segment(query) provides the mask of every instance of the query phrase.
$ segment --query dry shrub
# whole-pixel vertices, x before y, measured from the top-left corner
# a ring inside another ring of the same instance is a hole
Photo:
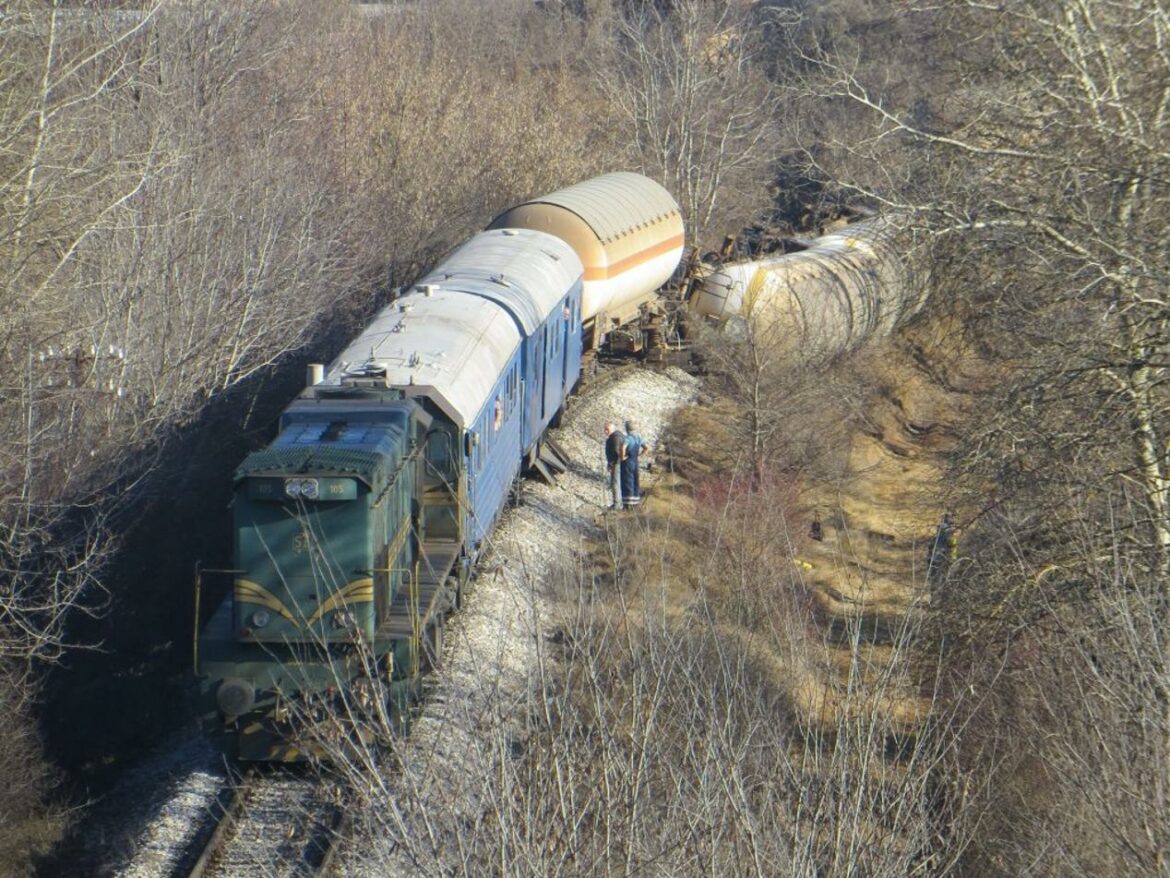
[[[1166,875],[1167,751],[1170,732],[1166,695],[1170,682],[1165,641],[1165,600],[1153,586],[1141,547],[1130,541],[1137,526],[1119,513],[1111,529],[1096,520],[1090,497],[1068,505],[1064,519],[1029,528],[1030,515],[1007,502],[985,517],[978,535],[979,563],[953,578],[946,616],[937,622],[947,642],[948,700],[978,692],[965,708],[966,726],[953,783],[986,778],[971,788],[972,805],[988,815],[966,864],[971,873],[991,875]],[[1063,533],[1059,563],[1046,563],[1053,548],[1046,535],[1058,525]]]
[[[858,681],[849,697],[858,703],[830,731],[812,732],[794,710],[771,655],[784,634],[732,636],[713,603],[697,596],[685,613],[674,613],[657,582],[616,591],[571,573],[557,584],[563,600],[563,625],[544,641],[522,701],[464,715],[462,703],[449,701],[441,708],[452,729],[475,729],[453,765],[447,753],[402,742],[390,773],[383,770],[388,758],[371,750],[351,750],[341,767],[359,791],[358,822],[367,834],[360,868],[375,873],[400,870],[463,875],[752,874],[903,875],[933,867],[937,818],[926,748],[888,759],[890,726],[862,708],[870,696]]]
[[[657,456],[682,477],[693,482],[716,478],[715,473],[733,471],[742,453],[734,442],[734,425],[740,415],[732,401],[726,397],[705,394],[697,404],[680,409],[665,429],[659,443]]]
[[[693,487],[697,513],[704,527],[704,544],[707,548],[706,559],[700,574],[705,588],[713,592],[735,624],[749,629],[768,624],[779,614],[794,615],[801,604],[807,612],[807,594],[795,573],[794,560],[798,545],[804,538],[802,531],[792,532],[791,523],[800,520],[798,513],[799,487],[790,475],[770,469],[759,473],[743,471],[698,481]]]
[[[0,826],[4,827],[0,849],[0,875],[27,875],[31,869],[30,856],[39,849],[43,851],[56,839],[60,821],[46,808],[45,799],[59,780],[44,755],[35,717],[32,712],[32,683],[27,673],[18,673],[15,668],[9,667],[0,672],[0,784],[4,791],[0,804]]]

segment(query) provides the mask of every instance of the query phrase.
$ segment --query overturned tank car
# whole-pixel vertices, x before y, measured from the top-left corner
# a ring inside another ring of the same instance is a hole
[[[827,359],[854,348],[870,337],[888,333],[903,320],[920,310],[924,296],[896,243],[897,228],[893,220],[877,217],[858,222],[809,241],[797,243],[799,250],[748,261],[700,266],[689,299],[690,310],[710,323],[731,332],[751,330],[752,337],[765,344],[789,348],[793,354],[812,360]]]

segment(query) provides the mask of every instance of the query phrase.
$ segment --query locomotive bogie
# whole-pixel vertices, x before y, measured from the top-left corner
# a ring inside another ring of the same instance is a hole
[[[388,706],[404,724],[417,681],[410,668],[419,660],[408,637],[378,640],[365,651],[294,648],[272,644],[242,644],[225,635],[227,602],[208,625],[203,638],[208,650],[199,670],[214,685],[204,688],[200,708],[206,727],[222,748],[243,761],[300,761],[321,755],[300,730],[330,714],[353,715],[354,707],[339,711],[356,692],[380,691]],[[373,663],[383,678],[376,686],[370,686],[371,657],[377,656]],[[357,708],[370,707],[357,697]]]

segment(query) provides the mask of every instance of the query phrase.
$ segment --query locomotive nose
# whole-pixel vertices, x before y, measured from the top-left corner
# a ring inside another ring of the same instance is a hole
[[[222,682],[217,691],[216,697],[219,708],[226,716],[235,717],[247,713],[255,704],[255,690],[251,684],[241,678],[227,678]]]

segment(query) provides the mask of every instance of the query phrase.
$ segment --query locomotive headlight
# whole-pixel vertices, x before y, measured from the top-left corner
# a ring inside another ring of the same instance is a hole
[[[270,614],[264,610],[258,610],[252,614],[251,619],[253,627],[258,629],[263,628],[270,622]]]
[[[308,500],[317,500],[320,494],[318,479],[286,479],[284,485],[285,496],[292,499],[302,498]]]

